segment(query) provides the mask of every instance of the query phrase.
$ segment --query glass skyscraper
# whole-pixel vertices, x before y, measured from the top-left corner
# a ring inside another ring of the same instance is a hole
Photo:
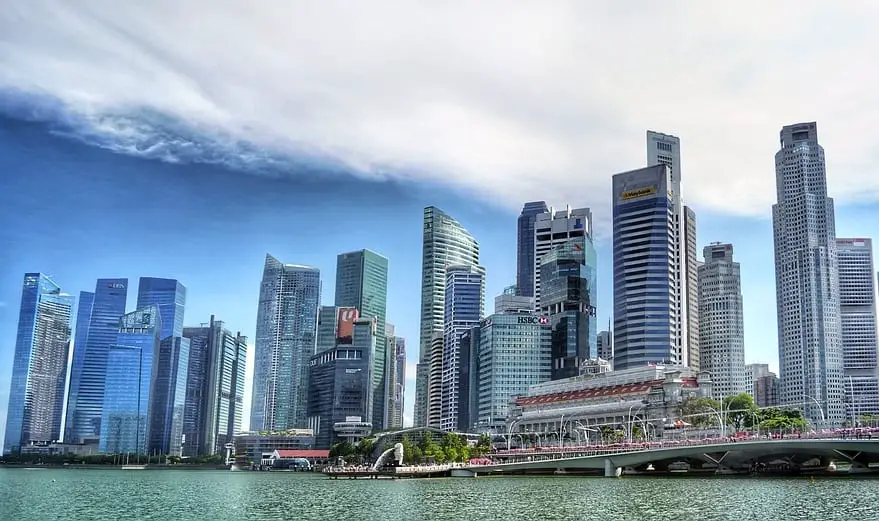
[[[47,442],[60,440],[61,436],[61,425],[70,339],[70,324],[74,300],[72,296],[61,293],[61,288],[49,276],[39,273],[26,273],[24,278],[11,380],[4,445],[4,453],[16,452],[33,441]]]
[[[278,431],[304,427],[306,422],[308,363],[316,348],[317,321],[321,289],[320,272],[317,268],[292,264],[284,264],[268,253],[266,260],[260,290],[255,343],[255,358],[250,427],[254,431]]]
[[[117,322],[117,337],[115,343],[109,347],[106,366],[106,389],[103,400],[99,448],[102,453],[124,453],[145,454],[147,450],[151,388],[151,380],[155,355],[159,351],[160,335],[162,329],[160,313],[157,306],[149,306],[124,315]]]
[[[372,317],[377,319],[376,345],[384,347],[386,335],[385,330],[387,297],[388,259],[374,252],[367,249],[345,253],[337,256],[335,295],[335,307],[353,307],[358,309],[361,317]],[[373,417],[369,420],[377,431],[384,429],[386,399],[385,392],[386,385],[385,374],[385,349],[376,349],[373,361],[375,366],[373,370]]]
[[[241,431],[247,348],[247,339],[239,333],[233,334],[224,327],[224,323],[211,316],[210,322],[200,327],[188,327],[183,330],[183,336],[190,340],[189,361],[183,428],[185,440],[182,452],[187,456],[221,454],[226,443],[232,442],[234,435]]]
[[[517,242],[517,268],[516,295],[534,297],[535,235],[534,231],[536,216],[549,211],[547,205],[543,200],[534,202],[526,202],[518,219]]]
[[[459,384],[459,344],[461,335],[466,331],[478,325],[483,313],[485,285],[484,270],[481,266],[450,266],[446,270],[445,307],[442,362],[440,375],[431,374],[431,378],[440,378],[442,392],[440,428],[446,431],[459,431],[458,418]],[[462,430],[468,426],[461,426]]]
[[[551,327],[551,355],[552,361],[551,376],[553,380],[579,375],[580,368],[584,361],[597,358],[597,323],[595,306],[597,299],[597,257],[591,237],[582,235],[558,246],[541,258],[541,278],[540,311],[547,316]]]
[[[136,309],[144,308],[155,304],[159,308],[162,320],[162,330],[160,334],[162,339],[172,336],[178,337],[182,336],[186,298],[186,289],[178,280],[148,277],[140,277],[139,282]]]
[[[479,266],[479,244],[460,223],[438,208],[432,206],[424,208],[423,225],[422,275],[419,353],[419,361],[416,373],[416,387],[414,409],[414,426],[439,425],[441,412],[441,406],[434,407],[431,414],[429,404],[441,404],[441,386],[430,384],[431,367],[442,367],[442,342],[445,308],[446,267],[453,265]],[[431,353],[438,353],[439,360],[432,360]],[[435,344],[439,336],[439,347]]]
[[[119,331],[119,320],[125,312],[128,283],[128,279],[122,278],[98,279],[94,294],[81,294],[76,327],[74,353],[68,404],[65,441],[69,443],[76,443],[86,440],[95,440],[101,433],[102,410],[104,401],[108,354],[111,347],[116,344]],[[91,301],[91,310],[87,312],[85,306]],[[79,322],[87,316],[88,321]]]

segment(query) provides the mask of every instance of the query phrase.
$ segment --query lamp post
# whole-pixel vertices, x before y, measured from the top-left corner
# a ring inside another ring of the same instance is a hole
[[[821,417],[821,428],[826,427],[826,419],[823,407],[819,401],[811,395],[803,394],[803,398],[804,397],[811,399],[818,407]]]
[[[507,451],[511,450],[511,446],[512,430],[516,423],[517,423],[521,420],[514,420],[514,421],[510,423],[508,430],[507,437]]]

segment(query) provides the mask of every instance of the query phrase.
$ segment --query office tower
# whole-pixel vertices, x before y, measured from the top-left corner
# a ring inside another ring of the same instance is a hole
[[[374,378],[372,395],[375,401],[372,408],[374,417],[369,420],[377,430],[384,430],[385,408],[386,403],[385,388],[385,331],[388,273],[388,259],[374,252],[366,249],[337,255],[335,302],[336,307],[352,307],[358,309],[361,317],[372,317],[377,321],[376,345],[383,347],[376,351],[373,360],[375,366],[372,373]]]
[[[525,297],[534,297],[535,253],[535,223],[537,215],[550,211],[544,201],[535,202],[526,202],[518,219],[517,250],[517,276],[515,290],[517,295]]]
[[[308,399],[308,426],[313,430],[316,448],[326,449],[348,437],[354,430],[359,438],[369,433],[372,427],[368,421],[372,417],[373,397],[372,373],[374,366],[373,357],[376,347],[377,326],[375,317],[354,318],[350,326],[352,333],[350,343],[341,343],[331,349],[313,355],[309,362]]]
[[[610,324],[608,330],[600,331],[597,338],[597,357],[608,361],[613,361],[613,333]]]
[[[103,400],[99,448],[100,452],[118,454],[129,453],[146,455],[149,436],[149,422],[151,402],[151,377],[153,373],[155,357],[159,350],[162,329],[160,311],[157,306],[152,305],[124,315],[117,322],[117,339],[108,349],[105,380],[106,390]]]
[[[406,362],[405,357],[405,339],[395,335],[394,326],[386,323],[386,387],[387,405],[385,409],[385,423],[386,429],[403,427],[403,416]]]
[[[534,244],[534,293],[535,303],[538,309],[542,307],[540,299],[541,293],[541,272],[540,268],[542,257],[551,251],[556,247],[576,238],[583,237],[592,237],[592,217],[591,210],[587,208],[572,209],[568,205],[564,210],[554,211],[551,207],[548,212],[537,215],[535,219],[534,230],[535,235]]]
[[[773,407],[779,405],[778,397],[779,387],[779,379],[773,372],[767,372],[766,374],[762,374],[754,380],[754,389],[753,394],[755,402],[758,407]]]
[[[162,320],[162,330],[160,334],[162,339],[172,336],[182,337],[186,296],[186,289],[178,280],[149,277],[140,277],[139,282],[136,309],[141,309],[153,305],[159,308]]]
[[[320,306],[318,314],[316,349],[317,353],[333,348],[336,344],[337,332],[337,321],[338,307],[334,306]]]
[[[479,339],[480,327],[476,326],[462,333],[459,340],[458,409],[457,423],[460,432],[472,432],[476,429],[479,409]]]
[[[670,219],[673,239],[671,241],[675,251],[671,262],[675,292],[679,299],[674,316],[674,327],[679,333],[675,339],[681,343],[675,348],[679,353],[679,359],[675,362],[699,370],[699,328],[696,223],[695,211],[682,204],[681,189],[681,166],[680,139],[675,136],[652,131],[647,131],[647,166],[666,165],[669,169],[669,178],[667,186],[668,201],[672,212]]]
[[[470,351],[469,382],[470,424],[461,427],[479,432],[503,433],[509,414],[509,405],[513,397],[527,392],[529,386],[550,380],[552,373],[552,351],[555,334],[548,316],[532,312],[508,311],[494,314],[482,320],[479,326],[467,334],[461,342],[464,351]]]
[[[12,371],[3,454],[17,452],[32,442],[48,442],[60,440],[70,338],[73,297],[62,293],[60,286],[47,275],[40,273],[26,273],[24,277]]]
[[[520,295],[517,294],[517,286],[510,286],[504,289],[503,293],[495,297],[494,313],[501,313],[509,311],[513,311],[530,312],[535,310],[535,301],[533,297]]]
[[[485,280],[483,267],[477,266],[449,266],[446,271],[445,305],[441,383],[442,395],[440,429],[447,431],[455,431],[459,430],[458,421],[459,347],[460,335],[465,331],[477,326],[483,314]]]
[[[679,303],[683,300],[679,262],[679,244],[677,240],[675,204],[672,192],[672,172],[668,166],[661,164],[615,175],[613,179],[613,251],[614,309],[613,313],[614,369],[621,370],[653,364],[669,363],[686,366],[687,358],[682,324],[684,311]]]
[[[256,330],[254,374],[253,383],[250,428],[255,431],[279,431],[304,427],[306,419],[308,364],[316,349],[317,320],[321,289],[319,270],[313,267],[283,263],[267,253],[260,291]]]
[[[430,366],[438,364],[440,374],[442,363],[442,348],[438,350],[440,360],[431,360],[431,353],[438,334],[441,344],[444,326],[446,270],[446,266],[457,265],[479,266],[479,244],[460,223],[438,208],[432,206],[424,208],[423,225],[422,277],[420,334],[419,339],[419,364],[416,371],[416,388],[414,410],[414,426],[426,426],[429,420],[438,426],[440,420],[441,386],[439,380],[432,386],[430,382]],[[438,406],[433,410],[437,416],[429,419],[429,405],[432,401]]]
[[[778,203],[772,206],[773,217],[779,349],[780,389],[779,401],[783,405],[802,405],[805,415],[815,423],[825,420],[832,425],[844,421],[843,394],[843,359],[839,315],[840,309],[833,200],[827,196],[823,148],[818,143],[816,122],[784,126],[780,133],[781,149],[775,154],[777,194]]]
[[[69,443],[95,442],[101,433],[101,424],[109,349],[117,342],[120,318],[125,314],[128,280],[124,278],[97,279],[95,291],[90,297],[86,294],[81,294],[80,305],[91,303],[91,310],[87,313],[82,307],[77,314],[76,337],[68,402],[65,441]],[[78,322],[87,315],[87,322]]]
[[[712,391],[715,398],[754,392],[747,384],[745,373],[745,358],[740,265],[733,260],[733,244],[713,243],[703,249],[704,263],[698,268],[698,295],[699,309],[701,370],[709,372],[713,383]]]
[[[578,375],[583,362],[597,357],[597,324],[595,303],[597,298],[597,256],[590,236],[585,235],[569,240],[555,248],[541,258],[541,288],[539,304],[540,312],[547,316],[552,331],[551,348],[552,380],[560,379]]]
[[[764,376],[771,374],[768,364],[755,363],[745,364],[745,381],[746,391],[754,396],[755,396],[755,384],[756,380]]]
[[[863,414],[879,414],[879,366],[877,362],[877,335],[876,290],[873,277],[874,269],[872,240],[868,238],[836,238],[840,292],[839,297],[843,361],[845,402],[847,411],[846,418],[855,425]]]
[[[241,431],[247,351],[247,339],[238,332],[234,334],[212,315],[209,322],[198,327],[185,327],[182,335],[190,341],[183,428],[184,441],[182,453],[186,456],[210,455],[223,453],[225,444],[232,442],[234,435]]]

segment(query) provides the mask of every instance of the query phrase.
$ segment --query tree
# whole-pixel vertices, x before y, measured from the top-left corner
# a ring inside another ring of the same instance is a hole
[[[351,455],[355,452],[355,447],[351,443],[347,441],[343,441],[336,444],[331,447],[328,455],[332,458],[342,457],[343,458],[349,457]]]
[[[730,396],[724,398],[724,411],[730,411],[726,413],[726,422],[740,430],[744,427],[749,427],[753,425],[757,407],[752,396],[746,392],[741,394]]]
[[[688,398],[681,403],[680,412],[682,419],[691,424],[697,427],[704,428],[713,426],[718,427],[718,418],[715,414],[715,410],[719,415],[721,405],[718,401],[708,398]]]
[[[757,411],[757,415],[759,422],[759,429],[769,431],[781,431],[802,430],[806,428],[808,424],[800,409],[773,407],[761,409]]]
[[[442,448],[448,461],[457,462],[465,460],[469,455],[469,451],[464,440],[458,434],[452,433],[447,433],[442,440]]]
[[[372,455],[375,445],[375,440],[371,438],[364,438],[359,441],[356,447],[356,452],[361,456],[366,459],[370,459]]]

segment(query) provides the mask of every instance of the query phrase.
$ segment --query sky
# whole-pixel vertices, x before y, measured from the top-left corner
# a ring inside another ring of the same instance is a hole
[[[324,303],[331,304],[336,254],[366,247],[390,258],[388,319],[408,341],[407,414],[410,418],[417,350],[422,207],[433,203],[454,216],[479,239],[491,297],[515,280],[515,220],[524,200],[593,208],[599,256],[599,324],[608,322],[610,306],[610,177],[645,165],[646,129],[681,137],[683,198],[697,213],[699,246],[715,241],[732,242],[742,266],[747,360],[777,363],[770,207],[775,200],[773,158],[781,125],[818,120],[819,140],[826,149],[830,195],[836,198],[838,236],[879,236],[879,145],[871,131],[879,116],[879,73],[869,67],[879,43],[879,3],[854,0],[837,5],[812,0],[728,3],[673,1],[627,9],[613,2],[503,1],[426,3],[376,0],[366,3],[265,1],[259,9],[229,0],[133,3],[31,1],[5,6],[0,18],[0,361],[0,416],[3,429],[22,275],[30,270],[50,273],[69,294],[93,289],[97,277],[178,277],[188,288],[186,324],[206,322],[212,313],[252,339],[261,266],[268,251],[285,262],[316,265],[322,271]]]

